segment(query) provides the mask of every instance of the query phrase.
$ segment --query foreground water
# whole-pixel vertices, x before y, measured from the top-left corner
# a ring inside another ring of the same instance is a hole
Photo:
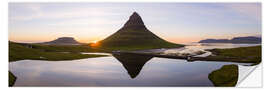
[[[236,76],[238,76],[235,82],[239,83],[247,76],[249,72],[253,70],[257,66],[246,66],[250,63],[247,63],[217,62],[203,61],[187,62],[186,60],[180,59],[159,58],[155,57],[130,55],[113,55],[108,57],[90,58],[77,60],[67,61],[49,61],[27,60],[23,60],[9,63],[9,69],[17,78],[14,86],[214,86],[214,81],[209,79],[209,74],[214,71],[219,69],[225,65],[229,65],[234,64],[238,66],[237,70],[238,72]],[[236,68],[232,68],[231,67],[232,71]]]
[[[131,64],[125,62],[119,61],[113,57],[103,57],[99,58],[92,58],[70,61],[40,61],[26,60],[15,62],[10,63],[10,71],[14,73],[18,78],[14,86],[173,86],[213,86],[212,82],[208,78],[208,74],[215,70],[220,68],[224,65],[233,64],[241,65],[241,64],[226,62],[205,62],[201,61],[195,62],[187,62],[184,60],[175,59],[159,58],[153,58],[134,65],[129,65]],[[240,66],[244,68],[248,68],[250,66]],[[243,73],[247,70],[243,70],[245,71],[239,72],[239,74]],[[143,69],[136,69],[141,68]]]

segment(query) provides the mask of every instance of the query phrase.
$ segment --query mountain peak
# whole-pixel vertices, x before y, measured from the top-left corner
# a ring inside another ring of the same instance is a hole
[[[130,16],[133,17],[140,17],[138,13],[136,12],[132,12],[134,13]]]
[[[130,47],[134,47],[142,49],[141,47],[145,48],[146,49],[160,48],[177,47],[181,47],[182,45],[171,43],[159,37],[146,28],[146,27],[143,22],[142,19],[137,12],[134,12],[129,18],[129,19],[122,28],[113,34],[103,40],[99,42],[102,47]],[[116,48],[116,50],[120,50],[122,49],[118,49]]]
[[[144,22],[143,22],[141,17],[140,16],[137,12],[133,12],[133,13],[129,18],[129,20],[125,23],[124,27],[133,26],[144,26]]]

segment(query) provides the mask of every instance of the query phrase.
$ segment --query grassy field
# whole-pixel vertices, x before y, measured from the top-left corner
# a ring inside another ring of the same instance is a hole
[[[170,44],[166,45],[141,45],[131,46],[133,45],[125,46],[110,46],[102,47],[98,47],[96,48],[104,51],[115,51],[119,50],[124,51],[129,51],[142,50],[153,49],[168,48],[172,48],[183,47],[184,45],[173,44]]]
[[[230,61],[239,62],[256,63],[256,64],[260,63],[262,58],[261,57],[261,46],[254,46],[250,47],[242,47],[238,48],[224,49],[212,49],[208,51],[211,51],[214,55],[209,56],[203,59],[205,59],[209,61],[213,60],[218,61]]]
[[[149,49],[168,48],[173,48],[182,47],[185,45],[176,44],[165,40],[156,35],[149,30],[143,25],[130,25],[132,26],[127,26],[123,27],[119,30],[113,34],[103,40],[99,41],[100,47],[109,50],[124,50],[128,51],[133,50],[142,50]],[[137,23],[139,22],[134,22]]]
[[[23,46],[27,46],[32,45],[30,46],[34,49],[37,49],[46,52],[71,52],[75,53],[82,52],[110,52],[118,50],[125,51],[141,50],[150,49],[168,48],[184,47],[183,46],[185,45],[173,44],[169,43],[165,43],[153,45],[149,45],[143,44],[139,45],[135,45],[117,46],[100,46],[102,45],[95,46],[91,46],[91,44],[75,45],[53,45],[35,44],[30,44],[16,43],[12,42],[11,44],[17,44]]]
[[[238,66],[233,64],[231,65],[225,65],[221,67],[221,68],[210,73],[208,77],[211,82],[212,80],[212,82],[215,86],[224,87],[231,87],[236,85],[238,80]]]
[[[17,43],[17,44],[25,46],[30,45],[32,45],[30,46],[34,49],[37,49],[48,52],[96,52],[99,50],[91,48],[89,45],[90,44],[76,45],[52,45],[36,44],[29,44]]]
[[[51,48],[47,48],[47,45],[45,49],[42,48],[44,48],[43,46],[41,47],[36,48],[32,47],[32,48],[16,43],[9,42],[9,61],[14,61],[26,59],[39,60],[47,60],[51,61],[66,60],[70,60],[86,58],[99,57],[106,56],[104,55],[96,55],[82,54],[75,52],[80,50],[73,50],[75,51],[69,50],[64,50],[64,49],[59,47],[59,48],[55,47]],[[49,50],[54,48],[58,48],[57,49],[59,52],[54,51],[55,50]],[[70,53],[63,53],[65,51],[73,51]],[[71,49],[69,48],[64,48],[67,49]],[[59,51],[64,51],[62,52]],[[73,46],[72,47],[73,49]]]

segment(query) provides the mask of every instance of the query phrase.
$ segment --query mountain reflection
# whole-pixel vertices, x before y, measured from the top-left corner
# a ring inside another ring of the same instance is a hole
[[[131,78],[135,78],[140,72],[142,68],[146,62],[153,58],[152,56],[134,55],[136,54],[113,54],[114,57],[120,62],[121,62],[124,67],[127,71]]]
[[[233,64],[229,65],[224,65],[220,68],[209,73],[208,78],[214,85],[214,86],[218,86],[225,87],[230,86],[228,87],[235,86],[237,84],[238,78],[238,66]],[[136,77],[140,72],[145,63],[153,58],[152,56],[148,56],[132,54],[127,54],[121,53],[123,54],[113,54],[114,57],[120,62],[121,62],[124,67],[127,71],[130,77],[132,78],[136,78]]]
[[[210,73],[208,77],[210,81],[215,85],[213,86],[229,87],[227,86],[231,87],[236,85],[238,80],[238,66],[233,64],[229,65],[224,65],[219,69],[215,70]]]

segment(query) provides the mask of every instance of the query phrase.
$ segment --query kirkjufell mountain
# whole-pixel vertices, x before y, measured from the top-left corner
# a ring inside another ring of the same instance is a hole
[[[61,37],[59,38],[58,38],[55,40],[47,42],[42,43],[42,44],[55,45],[77,45],[81,44],[72,37]]]
[[[171,43],[159,37],[147,29],[142,19],[139,15],[138,13],[134,12],[129,18],[129,19],[120,30],[119,30],[110,36],[103,40],[98,43],[100,43],[102,47],[136,47],[153,48],[166,48],[177,47],[181,47],[182,45]]]

